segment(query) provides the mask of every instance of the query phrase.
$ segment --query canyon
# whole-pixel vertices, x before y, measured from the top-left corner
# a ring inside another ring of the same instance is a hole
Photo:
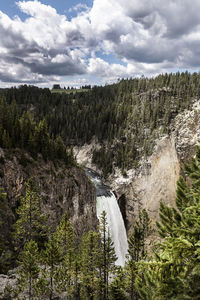
[[[174,206],[176,197],[176,184],[179,176],[183,174],[184,163],[187,163],[195,153],[196,145],[200,145],[200,100],[195,100],[191,110],[187,109],[177,115],[170,127],[170,134],[161,135],[159,139],[156,140],[152,155],[149,157],[144,157],[140,160],[138,169],[129,169],[126,176],[122,176],[121,171],[115,168],[113,173],[105,180],[105,184],[109,185],[117,197],[118,201],[124,220],[128,234],[130,234],[132,226],[138,215],[138,211],[144,208],[147,210],[152,220],[153,224],[159,219],[159,207],[161,201],[170,206]],[[80,164],[93,169],[100,173],[102,172],[92,163],[92,153],[94,149],[100,147],[93,139],[92,143],[79,147],[74,148],[75,157]]]

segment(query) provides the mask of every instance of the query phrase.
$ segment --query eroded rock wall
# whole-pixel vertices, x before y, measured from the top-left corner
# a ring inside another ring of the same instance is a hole
[[[123,207],[126,206],[126,215],[125,213],[127,231],[130,231],[136,217],[137,217],[139,209],[146,208],[154,224],[159,218],[159,207],[161,201],[170,206],[175,206],[176,192],[176,184],[179,177],[183,172],[183,167],[184,163],[189,161],[191,157],[195,155],[195,146],[200,144],[200,102],[199,100],[194,103],[192,110],[186,110],[177,116],[171,126],[171,134],[163,136],[157,141],[152,156],[147,159],[143,159],[140,163],[140,168],[136,170],[128,170],[126,178],[123,178],[118,171],[109,180],[111,185],[121,202],[121,197],[126,204],[119,204]]]
[[[159,219],[159,207],[161,201],[168,205],[175,206],[176,190],[176,184],[179,177],[183,172],[183,167],[184,163],[189,161],[192,156],[195,155],[195,146],[200,144],[200,100],[195,100],[191,110],[185,110],[177,115],[171,124],[170,129],[170,134],[163,135],[157,140],[153,153],[150,157],[141,159],[139,163],[140,167],[136,169],[131,169],[127,171],[127,176],[123,177],[120,170],[116,168],[105,183],[112,188],[118,198],[118,202],[122,212],[126,227],[129,233],[140,208],[146,208],[154,223]],[[92,151],[100,146],[93,140],[92,144],[79,147],[75,147],[74,149],[78,162],[101,173],[92,163]]]
[[[148,162],[148,164],[144,165],[140,173],[135,177],[130,185],[126,189],[126,201],[128,225],[128,229],[130,228],[133,222],[134,218],[138,215],[138,211],[143,208],[147,210],[153,222],[158,219],[159,209],[160,203],[161,201],[171,206],[174,205],[174,201],[176,196],[176,183],[179,177],[180,171],[180,166],[173,138],[165,137],[158,143],[153,155],[151,157]]]
[[[58,223],[63,213],[67,213],[68,216],[78,234],[81,235],[82,233],[91,229],[95,229],[97,224],[96,209],[96,194],[94,186],[89,181],[83,170],[77,167],[68,168],[60,163],[55,165],[51,162],[44,162],[42,158],[41,158],[36,161],[26,155],[22,165],[21,156],[20,152],[16,153],[9,158],[6,158],[2,149],[1,148],[0,153],[1,160],[0,161],[0,186],[7,194],[8,204],[13,216],[16,208],[19,204],[20,198],[25,192],[25,182],[32,176],[35,180],[36,186],[42,201],[42,209],[48,217],[48,222],[55,227]]]

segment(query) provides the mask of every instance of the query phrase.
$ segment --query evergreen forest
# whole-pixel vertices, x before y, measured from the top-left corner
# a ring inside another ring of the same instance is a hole
[[[160,220],[153,229],[147,210],[142,209],[133,224],[128,241],[128,252],[125,267],[115,265],[117,258],[108,228],[107,215],[103,212],[96,230],[87,232],[81,236],[77,236],[65,212],[55,228],[47,225],[47,215],[41,209],[41,200],[33,177],[26,182],[25,193],[21,196],[13,215],[9,214],[7,195],[3,189],[0,190],[0,273],[6,274],[10,269],[17,268],[17,286],[7,285],[0,299],[58,299],[61,294],[63,299],[76,300],[152,300],[170,300],[200,299],[200,148],[197,147],[196,156],[185,165],[183,173],[177,182],[176,206],[172,208],[160,203]],[[194,101],[200,98],[200,73],[179,73],[163,74],[153,78],[145,78],[123,79],[116,83],[102,87],[96,86],[89,88],[83,92],[52,93],[49,89],[26,85],[4,89],[0,89],[0,147],[5,153],[6,160],[17,152],[20,156],[20,163],[24,166],[28,163],[27,156],[37,161],[41,156],[45,162],[62,163],[65,168],[78,167],[73,152],[73,147],[95,142],[99,147],[93,149],[92,158],[93,162],[102,172],[105,179],[119,167],[124,177],[128,169],[137,169],[140,159],[149,156],[153,150],[156,138],[171,131],[171,126],[176,116],[185,109],[191,108]],[[155,244],[151,244],[152,235],[160,236]],[[0,165],[4,163],[4,158],[0,155]]]
[[[17,220],[13,227],[13,240],[15,244],[15,253],[18,263],[18,283],[16,288],[7,285],[2,299],[54,299],[58,295],[64,295],[65,299],[151,299],[199,299],[200,259],[200,239],[199,235],[200,221],[200,190],[199,186],[200,176],[200,150],[198,146],[196,156],[189,164],[185,165],[185,179],[180,177],[177,186],[176,208],[171,208],[161,203],[160,208],[160,221],[157,225],[157,232],[161,238],[149,251],[149,238],[152,233],[151,221],[146,211],[142,210],[134,224],[128,243],[128,249],[127,260],[124,268],[114,265],[117,259],[107,225],[106,212],[102,213],[97,231],[90,231],[84,234],[78,244],[75,238],[73,229],[65,213],[55,231],[46,226],[46,216],[40,211],[39,199],[32,177],[26,184],[26,193],[22,199],[16,212],[18,216]],[[0,254],[4,252],[6,245],[5,237],[0,235]],[[7,196],[3,193],[0,194],[2,200]]]
[[[41,152],[45,148],[43,155],[51,157],[58,154],[49,152],[57,146],[48,146],[57,138],[58,148],[63,148],[62,141],[69,148],[75,145],[89,144],[93,140],[101,146],[93,150],[93,161],[102,172],[105,178],[118,167],[125,176],[127,169],[137,168],[140,158],[151,155],[156,139],[161,135],[170,132],[170,125],[177,114],[185,109],[190,108],[192,104],[200,95],[200,74],[196,73],[191,74],[187,72],[180,73],[163,74],[151,79],[145,77],[130,79],[124,79],[114,84],[103,86],[96,86],[83,92],[59,93],[53,93],[48,89],[42,89],[32,86],[23,86],[0,90],[1,105],[5,108],[1,108],[0,129],[0,145],[4,147],[24,147],[31,149],[34,153]],[[44,143],[49,144],[44,147],[37,144],[38,131],[42,131]],[[35,131],[27,133],[21,126],[25,126],[27,130],[33,126]],[[34,143],[34,147],[25,144],[29,142]],[[9,110],[9,116],[5,115],[6,110]],[[12,106],[6,109],[4,104]]]

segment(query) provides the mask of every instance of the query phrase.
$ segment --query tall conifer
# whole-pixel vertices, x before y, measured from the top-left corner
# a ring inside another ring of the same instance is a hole
[[[103,211],[100,217],[100,224],[99,229],[101,236],[101,249],[100,264],[99,266],[100,268],[103,286],[103,300],[107,300],[108,298],[108,291],[109,281],[110,275],[114,273],[115,269],[115,263],[117,259],[117,257],[115,253],[113,241],[112,241],[109,230],[105,211]]]
[[[199,186],[200,178],[200,149],[197,148],[196,157],[190,161],[192,162],[185,166],[186,181],[181,177],[177,184],[177,195],[176,202],[177,208],[171,208],[161,203],[160,210],[160,222],[157,224],[159,233],[164,240],[158,244],[154,254],[154,258],[149,262],[139,262],[139,271],[144,273],[143,280],[138,275],[136,284],[142,299],[199,299],[199,285],[195,283],[200,279],[200,203],[200,190]]]
[[[33,178],[30,178],[26,184],[26,192],[25,196],[21,197],[20,201],[20,205],[16,210],[18,218],[14,226],[15,232],[15,237],[20,247],[25,243],[31,240],[35,240],[42,245],[47,232],[46,221],[46,216],[42,213],[40,199],[37,192]]]

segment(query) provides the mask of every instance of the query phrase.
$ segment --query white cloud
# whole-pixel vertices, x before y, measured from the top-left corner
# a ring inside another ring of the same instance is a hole
[[[69,12],[72,12],[75,11],[77,12],[82,11],[80,12],[85,11],[89,11],[90,9],[87,5],[82,3],[78,3],[78,4],[69,9]]]
[[[94,58],[94,57],[89,60],[88,70],[88,74],[93,75],[99,77],[103,77],[107,82],[109,78],[115,79],[116,80],[118,78],[125,77],[133,75],[131,69],[121,64],[110,64],[107,62],[100,58]]]
[[[173,63],[174,67],[180,67],[180,62],[182,68],[189,67],[188,56],[191,62],[191,66],[199,68],[199,61],[196,55],[196,48],[195,43],[199,38],[198,34],[200,21],[199,16],[200,1],[196,0],[191,3],[189,0],[169,0],[167,3],[160,0],[154,0],[150,1],[144,0],[109,0],[94,0],[94,4],[90,14],[93,28],[98,34],[102,40],[101,45],[104,50],[108,53],[113,53],[122,59],[126,58],[127,62],[137,65],[140,63],[142,69],[145,64],[150,64],[149,70],[154,69],[157,65],[157,71],[161,71],[160,66],[169,65]],[[192,35],[196,41],[190,45],[187,41],[187,37]],[[193,36],[196,31],[196,37]]]
[[[0,11],[0,59],[1,63],[0,70],[0,80],[14,82],[18,80],[31,82],[50,80],[56,76],[61,80],[63,76],[94,75],[104,79],[132,76],[139,74],[154,74],[177,68],[192,68],[196,69],[200,67],[200,21],[199,16],[200,0],[193,0],[192,5],[190,0],[169,0],[165,3],[161,0],[94,0],[91,9],[80,3],[72,9],[77,12],[77,16],[70,20],[64,15],[58,14],[55,8],[36,1],[17,1],[18,8],[27,15],[24,21],[17,17],[12,19]],[[114,56],[118,63],[109,63],[109,57],[107,61],[103,60],[101,53]]]

